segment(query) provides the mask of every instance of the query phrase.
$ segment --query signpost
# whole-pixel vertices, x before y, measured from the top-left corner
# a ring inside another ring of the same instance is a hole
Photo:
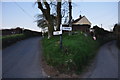
[[[69,36],[71,32],[70,31],[72,31],[72,27],[62,27],[62,30],[69,31],[69,32]]]
[[[60,49],[62,49],[62,30],[60,31],[55,31],[54,30],[53,35],[60,35]]]
[[[62,49],[62,34],[60,34],[60,49]]]
[[[62,30],[68,31],[72,31],[72,27],[62,27]]]
[[[62,30],[68,31],[72,31],[72,27],[62,27],[62,24],[60,27],[60,31],[55,31],[54,30],[53,35],[60,35],[60,49],[62,49]]]
[[[54,30],[53,35],[58,35],[62,34],[62,31],[55,31]]]

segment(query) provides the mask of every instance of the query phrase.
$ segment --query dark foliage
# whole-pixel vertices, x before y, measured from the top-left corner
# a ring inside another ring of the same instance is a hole
[[[111,33],[109,31],[105,30],[104,29],[99,27],[97,25],[92,28],[95,30],[95,33],[97,37],[107,35],[105,34]]]
[[[115,24],[114,28],[113,29],[115,36],[116,34],[117,44],[120,50],[120,42],[119,44],[120,40],[120,24]]]
[[[23,33],[15,34],[10,35],[12,34],[8,34],[6,35],[8,36],[2,36],[0,39],[1,41],[2,39],[2,48],[4,48],[19,41],[22,40],[26,39],[27,38],[38,36],[41,36],[43,34],[40,32],[38,32],[25,29],[26,30],[20,31]],[[7,30],[6,33],[8,32],[7,31],[9,31],[8,33],[10,33],[10,31],[12,30]]]
[[[96,37],[97,37],[97,39],[100,43],[102,45],[106,43],[115,39],[115,34],[114,36],[113,32],[108,32],[110,31],[104,30],[105,29],[98,27],[97,25],[92,28],[96,31],[94,32]]]

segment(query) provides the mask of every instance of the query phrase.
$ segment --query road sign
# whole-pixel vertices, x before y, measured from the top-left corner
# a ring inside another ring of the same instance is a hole
[[[60,25],[60,32],[62,29],[62,25]]]
[[[60,35],[60,49],[62,49],[62,30],[60,31],[55,31],[54,30],[53,35]]]
[[[72,27],[62,27],[62,30],[71,31],[72,31]]]
[[[62,34],[62,31],[55,31],[54,30],[53,35],[58,35]]]

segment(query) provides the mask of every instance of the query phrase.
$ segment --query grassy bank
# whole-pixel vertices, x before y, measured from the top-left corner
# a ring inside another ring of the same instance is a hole
[[[18,41],[23,40],[27,38],[29,38],[35,36],[41,36],[37,34],[37,35],[33,33],[29,33],[27,32],[23,34],[17,34],[4,36],[1,36],[0,39],[2,42],[2,48],[4,48],[12,44],[17,42]]]
[[[16,42],[27,38],[24,34],[16,34],[14,35],[10,35],[1,37],[2,41],[2,48],[4,48]]]
[[[74,72],[78,73],[82,72],[83,69],[89,62],[94,56],[96,51],[98,48],[98,42],[93,40],[92,39],[90,36],[87,36],[87,37],[80,33],[78,34],[69,36],[67,35],[63,35],[63,48],[61,51],[59,45],[60,45],[59,38],[59,36],[55,36],[52,38],[48,40],[49,39],[45,38],[42,40],[43,50],[44,54],[43,54],[46,61],[49,65],[51,65],[62,73],[67,73],[71,72],[70,73]]]
[[[101,46],[111,41],[116,40],[115,37],[104,36],[106,37],[101,37],[97,38],[97,39]]]

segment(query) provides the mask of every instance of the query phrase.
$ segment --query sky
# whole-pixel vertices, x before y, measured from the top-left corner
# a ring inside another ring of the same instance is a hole
[[[2,29],[14,28],[19,27],[33,30],[37,31],[41,31],[41,30],[37,25],[35,21],[36,20],[35,15],[40,14],[41,12],[37,7],[37,3],[35,6],[35,2],[2,2],[1,4],[0,2],[0,7],[2,4],[2,15],[0,12],[0,17],[2,17],[2,20],[0,19],[1,24],[0,25],[2,24]],[[105,30],[109,30],[112,29],[114,24],[118,23],[118,2],[73,2],[72,5],[73,6],[72,9],[72,13],[73,19],[74,19],[78,18],[80,14],[86,16],[88,19],[92,24],[92,26],[97,25],[101,27],[101,23],[102,24],[102,28],[107,29]]]
[[[36,21],[35,23],[36,19],[35,16],[38,14],[40,14],[40,11],[37,7],[34,2],[3,2],[2,5],[2,28],[6,29],[7,28],[14,28],[19,27],[28,29],[40,31],[40,29],[41,28],[37,27]]]
[[[120,2],[119,0],[118,7],[118,14],[120,14]],[[120,25],[120,15],[118,15],[118,22]]]
[[[75,18],[79,17],[80,13],[81,15],[85,15],[92,24],[92,26],[97,25],[101,27],[101,25],[102,23],[102,27],[105,29],[109,30],[114,27],[112,26],[116,23],[118,23],[118,3],[116,2],[82,2],[80,3],[73,3],[73,8],[74,6],[73,11],[73,17]]]

